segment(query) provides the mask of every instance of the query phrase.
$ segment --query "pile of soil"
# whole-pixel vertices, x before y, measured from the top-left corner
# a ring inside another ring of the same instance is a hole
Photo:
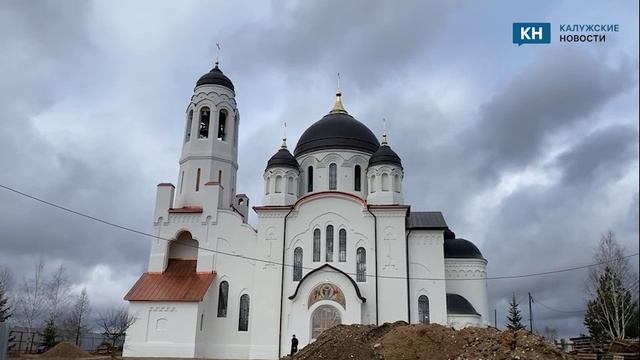
[[[405,322],[396,322],[378,327],[371,325],[339,325],[322,333],[315,342],[305,347],[291,359],[295,360],[342,359],[348,360],[397,359],[426,359],[435,360],[458,359],[573,359],[570,355],[563,352],[537,335],[533,335],[526,331],[500,331],[490,328],[468,328],[457,331],[451,328],[439,325],[409,325]]]
[[[55,346],[40,356],[40,357],[45,358],[62,358],[66,359],[91,357],[91,354],[83,350],[77,346],[68,342],[60,342]]]

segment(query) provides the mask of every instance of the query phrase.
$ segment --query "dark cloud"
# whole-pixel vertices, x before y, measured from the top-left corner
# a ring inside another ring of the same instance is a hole
[[[595,182],[598,178],[623,175],[628,168],[624,166],[634,160],[638,150],[637,145],[638,133],[636,129],[630,126],[615,125],[603,129],[599,129],[590,134],[581,142],[558,158],[558,164],[564,167],[563,180],[567,184],[573,184],[587,182]]]

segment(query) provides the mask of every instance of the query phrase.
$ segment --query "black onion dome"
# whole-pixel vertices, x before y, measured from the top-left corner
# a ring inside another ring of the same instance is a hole
[[[378,149],[372,156],[369,160],[368,166],[385,164],[396,165],[402,167],[401,159],[388,145],[383,142],[383,143]]]
[[[270,158],[267,164],[267,169],[275,167],[287,167],[297,169],[299,168],[298,162],[294,157],[289,151],[288,149],[283,147]]]
[[[226,87],[233,91],[234,91],[234,86],[231,80],[219,69],[217,64],[211,71],[203,75],[197,82],[196,86],[205,85],[218,85]]]
[[[459,239],[448,239],[444,241],[444,258],[456,258],[479,259],[484,259],[484,258],[479,249],[470,241],[463,239],[457,238]]]
[[[475,309],[471,303],[465,298],[459,294],[447,293],[446,296],[447,312],[448,314],[467,315],[480,315]]]
[[[456,236],[454,232],[452,231],[447,227],[444,231],[444,239],[446,240],[450,240],[455,239]]]
[[[303,133],[298,142],[294,151],[296,157],[313,151],[331,149],[343,149],[356,150],[372,154],[381,146],[376,137],[368,127],[354,118],[346,112],[331,112],[312,125]]]

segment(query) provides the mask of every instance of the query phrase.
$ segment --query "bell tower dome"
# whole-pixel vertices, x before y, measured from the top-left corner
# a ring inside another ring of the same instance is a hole
[[[183,145],[179,164],[178,185],[176,189],[175,207],[200,207],[204,205],[203,189],[205,184],[213,182],[219,184],[221,189],[218,207],[223,208],[230,208],[235,200],[238,151],[238,133],[240,117],[235,99],[234,85],[230,79],[222,72],[217,59],[214,67],[197,81],[193,94],[186,110],[185,127],[183,137]]]

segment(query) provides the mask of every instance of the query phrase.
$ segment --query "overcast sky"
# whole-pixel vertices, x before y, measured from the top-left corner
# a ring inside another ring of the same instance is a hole
[[[589,264],[601,234],[611,228],[629,253],[638,252],[638,1],[492,1],[474,2],[348,1],[233,2],[191,1],[58,1],[4,0],[0,4],[0,183],[109,221],[150,232],[157,182],[176,182],[185,111],[197,79],[212,67],[216,42],[222,43],[221,68],[234,82],[241,116],[238,191],[248,193],[253,204],[261,203],[262,175],[267,159],[279,148],[282,121],[287,121],[290,148],[305,129],[328,112],[333,103],[337,72],[341,73],[344,104],[348,111],[379,135],[386,117],[390,144],[402,158],[405,171],[405,199],[413,210],[440,210],[457,235],[474,241],[489,261],[489,276],[531,273]],[[18,281],[43,257],[49,269],[63,263],[71,274],[75,290],[86,286],[96,308],[119,302],[147,265],[149,239],[79,218],[0,189],[0,266],[10,267]],[[585,308],[584,271],[525,279],[489,281],[490,309],[497,308],[499,325],[504,323],[508,300],[514,291],[525,313],[527,292],[533,292],[536,329],[552,326],[564,337],[584,332],[580,313],[553,312],[543,306],[571,312]],[[556,32],[559,24],[591,23],[620,24],[620,32],[609,34],[605,43],[575,44],[559,43],[555,32],[550,45],[512,45],[512,22],[546,21]]]

